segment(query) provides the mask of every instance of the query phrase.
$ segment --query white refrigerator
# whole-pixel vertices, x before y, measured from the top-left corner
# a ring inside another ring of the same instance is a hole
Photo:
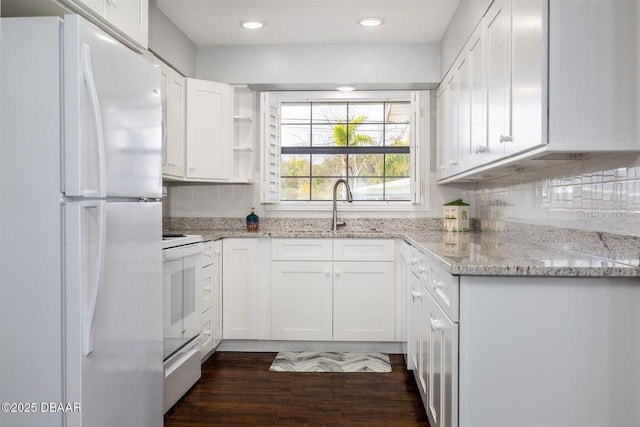
[[[161,202],[161,150],[162,128],[159,71],[146,60],[77,15],[63,17],[6,18],[1,21],[0,214],[0,402],[8,402],[0,413],[1,426],[162,426],[163,420]]]

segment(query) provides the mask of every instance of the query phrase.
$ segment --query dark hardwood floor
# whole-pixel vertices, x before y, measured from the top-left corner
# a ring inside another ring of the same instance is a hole
[[[391,355],[392,373],[385,374],[369,373],[304,373],[270,372],[269,368],[276,353],[247,353],[219,352],[210,357],[202,367],[202,378],[165,416],[165,427],[182,426],[269,426],[273,425],[346,426],[429,426],[413,377],[407,370],[402,355]]]

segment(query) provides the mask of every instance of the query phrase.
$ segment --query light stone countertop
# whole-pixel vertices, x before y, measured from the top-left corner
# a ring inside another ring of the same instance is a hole
[[[403,239],[421,251],[436,258],[441,265],[450,273],[455,275],[490,276],[538,276],[561,277],[640,277],[640,259],[609,259],[563,250],[551,248],[537,244],[511,239],[508,233],[496,232],[456,233],[447,233],[440,231],[402,231],[366,230],[333,232],[329,231],[283,230],[268,230],[253,232],[235,229],[192,229],[177,231],[186,234],[199,234],[206,241],[228,238],[384,238]]]

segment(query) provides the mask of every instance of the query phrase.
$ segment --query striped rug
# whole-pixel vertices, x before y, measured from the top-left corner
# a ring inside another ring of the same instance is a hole
[[[367,372],[386,373],[391,372],[391,367],[389,355],[380,353],[349,353],[327,352],[279,352],[276,357],[271,366],[269,371],[292,372]]]

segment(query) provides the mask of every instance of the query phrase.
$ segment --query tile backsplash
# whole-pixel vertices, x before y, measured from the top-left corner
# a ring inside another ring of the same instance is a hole
[[[471,204],[471,217],[483,220],[493,220],[640,236],[640,153],[625,154],[593,154],[583,158],[559,164],[545,163],[545,167],[529,171],[525,170],[504,178],[473,183],[462,183],[438,186],[432,176],[430,194],[430,208],[416,215],[431,218],[442,218],[442,204],[460,197]],[[173,185],[169,187],[169,196],[165,202],[165,216],[176,217],[232,217],[245,218],[251,206],[256,206],[260,217],[278,216],[272,211],[265,211],[259,203],[258,185],[240,185]],[[299,212],[298,216],[327,217],[327,212],[309,213]],[[397,217],[408,217],[398,212]],[[385,216],[394,217],[393,212]]]
[[[524,171],[517,174],[494,181],[479,182],[472,191],[467,192],[466,198],[472,199],[475,206],[475,216],[480,219],[510,221],[525,223],[640,236],[640,154],[619,154],[591,155],[585,158],[528,172]]]

